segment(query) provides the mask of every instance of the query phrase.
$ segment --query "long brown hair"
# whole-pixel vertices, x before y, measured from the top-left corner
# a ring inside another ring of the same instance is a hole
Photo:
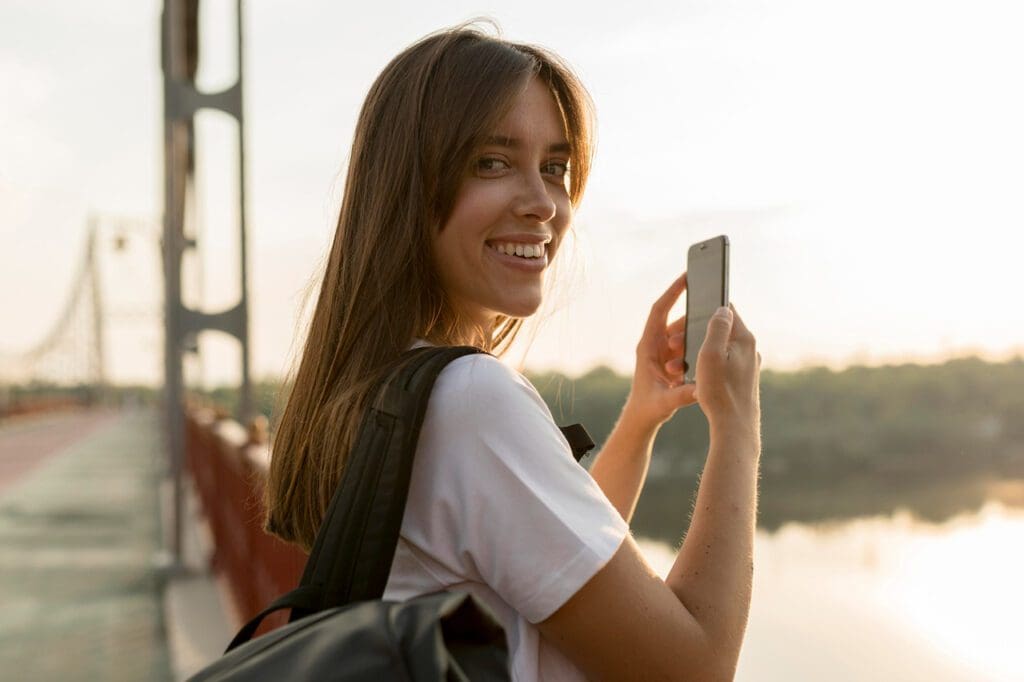
[[[432,259],[432,232],[447,222],[458,189],[474,153],[535,75],[548,85],[563,116],[570,151],[569,198],[575,208],[582,197],[593,153],[593,105],[581,83],[558,57],[541,48],[507,41],[484,33],[468,23],[424,37],[394,58],[371,85],[357,122],[336,232],[302,351],[274,437],[266,497],[266,530],[309,550],[343,470],[372,386],[395,365],[416,336],[440,345],[474,344],[499,356],[509,348],[524,320],[498,315],[492,335],[466,336],[467,323],[446,298]]]

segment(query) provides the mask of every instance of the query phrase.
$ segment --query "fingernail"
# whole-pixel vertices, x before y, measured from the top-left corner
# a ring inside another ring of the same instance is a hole
[[[717,308],[716,315],[723,317],[727,319],[732,319],[732,312],[730,308],[725,306]]]

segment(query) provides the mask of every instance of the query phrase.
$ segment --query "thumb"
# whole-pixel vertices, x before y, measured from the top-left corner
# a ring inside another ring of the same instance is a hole
[[[683,405],[687,405],[697,401],[696,393],[697,389],[696,384],[689,384],[684,383],[674,386],[671,390],[675,401]]]
[[[718,308],[709,321],[704,345],[706,347],[724,352],[733,326],[733,315],[732,311],[729,307],[723,306]]]

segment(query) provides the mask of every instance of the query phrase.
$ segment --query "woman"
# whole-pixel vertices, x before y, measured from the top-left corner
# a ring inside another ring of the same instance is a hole
[[[275,438],[268,489],[268,530],[308,550],[345,464],[370,386],[408,349],[422,345],[476,345],[492,353],[462,357],[444,368],[434,387],[421,432],[400,541],[384,598],[403,599],[444,589],[469,590],[495,612],[508,634],[514,680],[627,679],[719,680],[734,674],[749,608],[759,440],[758,356],[753,337],[733,310],[723,308],[713,317],[699,358],[696,385],[682,384],[683,319],[668,323],[667,313],[686,287],[685,273],[654,303],[637,349],[636,373],[623,413],[589,472],[578,466],[544,403],[525,377],[497,360],[541,302],[545,271],[556,257],[583,194],[592,152],[591,106],[585,90],[559,58],[536,47],[506,42],[464,25],[429,36],[405,50],[386,67],[370,89],[357,125],[338,225],[304,350]],[[669,577],[663,581],[648,566],[627,529],[647,471],[654,435],[678,408],[698,401],[710,424],[711,446],[687,536]]]

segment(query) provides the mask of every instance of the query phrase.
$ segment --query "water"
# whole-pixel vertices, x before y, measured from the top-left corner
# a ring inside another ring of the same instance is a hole
[[[759,531],[756,538],[754,590],[748,627],[736,679],[754,682],[821,680],[835,682],[877,680],[968,682],[1024,680],[1024,625],[1024,511],[992,501],[975,513],[959,516],[940,524],[923,523],[907,513],[821,525],[789,523],[772,533]],[[652,566],[664,577],[675,558],[671,546],[652,540],[638,540]]]

